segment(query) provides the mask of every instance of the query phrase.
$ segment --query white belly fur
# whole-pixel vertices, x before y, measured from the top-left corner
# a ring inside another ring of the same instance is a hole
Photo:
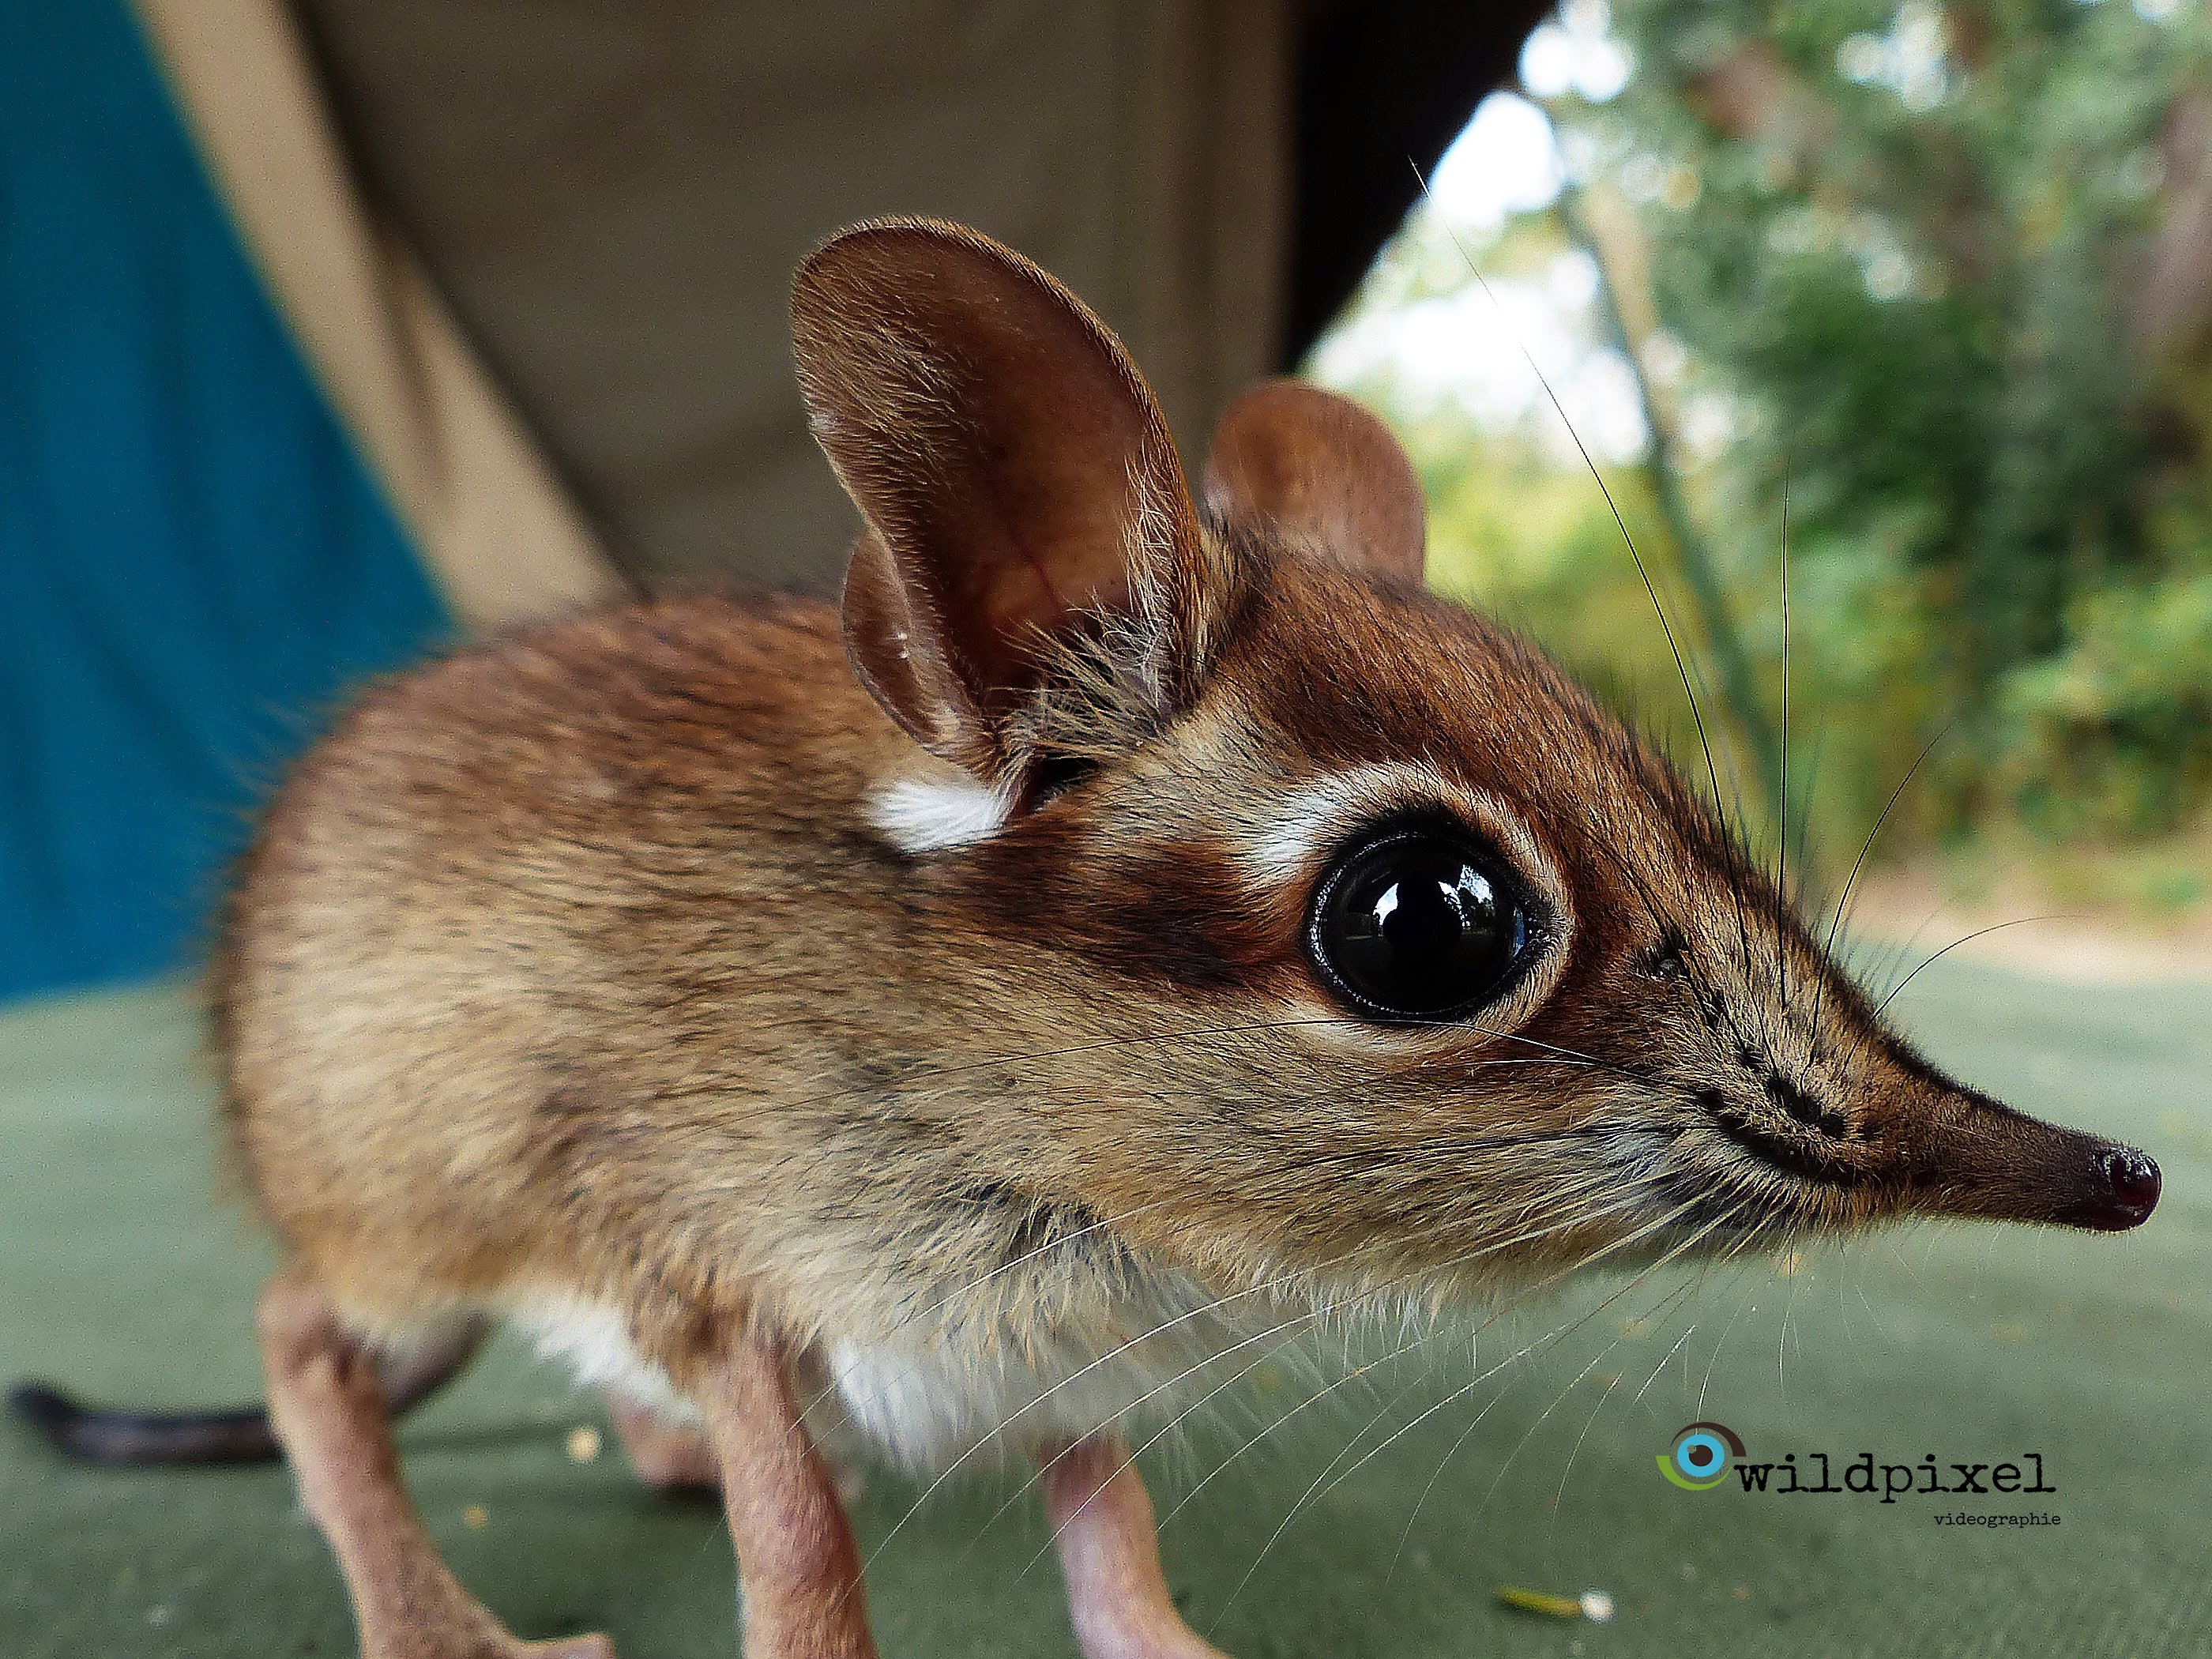
[[[809,1409],[809,1425],[843,1441],[847,1427],[878,1455],[916,1471],[941,1468],[984,1449],[1026,1452],[1119,1422],[1164,1421],[1256,1363],[1290,1333],[1272,1328],[1290,1316],[1276,1304],[1234,1322],[1194,1298],[1134,1310],[1114,1335],[1089,1340],[1032,1340],[1019,1352],[1010,1345],[842,1340],[831,1343],[817,1361],[846,1422],[816,1424],[818,1409]],[[637,1351],[617,1310],[568,1298],[546,1296],[510,1308],[508,1321],[531,1336],[541,1354],[566,1363],[583,1384],[607,1389],[677,1423],[697,1423],[700,1415],[665,1371]],[[805,1402],[813,1402],[822,1389],[801,1383]]]
[[[567,1364],[580,1383],[611,1391],[675,1423],[696,1423],[698,1413],[678,1389],[666,1372],[636,1349],[621,1313],[611,1308],[567,1297],[545,1297],[522,1303],[507,1310],[508,1322],[531,1337],[541,1356]]]

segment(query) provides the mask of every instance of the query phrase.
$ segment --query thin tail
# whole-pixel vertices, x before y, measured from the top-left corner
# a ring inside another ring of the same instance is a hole
[[[88,1407],[58,1389],[40,1382],[22,1382],[10,1388],[6,1397],[12,1410],[63,1451],[86,1461],[114,1465],[183,1465],[273,1462],[284,1455],[264,1407],[210,1413],[145,1413]],[[432,1395],[464,1369],[481,1345],[487,1330],[484,1322],[472,1321],[437,1340],[378,1362],[390,1415],[396,1419]]]

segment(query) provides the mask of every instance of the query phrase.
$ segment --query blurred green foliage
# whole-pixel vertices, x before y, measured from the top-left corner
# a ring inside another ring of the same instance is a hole
[[[1774,709],[1781,699],[1783,518],[1788,517],[1791,795],[1815,803],[1816,840],[1844,861],[1923,747],[1944,734],[1898,811],[1891,844],[2066,848],[2202,837],[2212,793],[2212,25],[2197,5],[2026,0],[1938,6],[1832,0],[1618,0],[1606,25],[1634,67],[1617,96],[1548,101],[1571,181],[1564,203],[1473,240],[1419,213],[1362,295],[1364,314],[1430,303],[1468,287],[1471,258],[1493,283],[1539,274],[1590,242],[1639,343],[1650,412],[1663,434],[1699,423],[1723,435],[1675,448],[1695,519]],[[1531,432],[1501,432],[1376,368],[1356,386],[1401,416],[1433,493],[1437,581],[1515,617],[1683,743],[1681,698],[1644,590],[1595,486]],[[1607,475],[1656,575],[1683,568],[1635,466]],[[2160,878],[2153,900],[2191,902],[2203,883]]]

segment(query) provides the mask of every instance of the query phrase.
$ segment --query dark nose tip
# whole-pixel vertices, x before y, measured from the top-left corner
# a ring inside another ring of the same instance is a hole
[[[2134,1148],[2117,1147],[2100,1152],[2095,1164],[2105,1189],[2090,1224],[2109,1231],[2124,1230],[2138,1225],[2152,1213],[2160,1195],[2162,1182],[2160,1168],[2148,1155]]]

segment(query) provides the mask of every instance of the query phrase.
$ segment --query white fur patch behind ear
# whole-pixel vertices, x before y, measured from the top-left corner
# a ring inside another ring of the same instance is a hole
[[[901,850],[913,854],[935,852],[981,842],[1001,829],[1011,815],[1012,804],[1005,793],[974,779],[904,778],[880,786],[869,795],[864,811],[869,823]]]

